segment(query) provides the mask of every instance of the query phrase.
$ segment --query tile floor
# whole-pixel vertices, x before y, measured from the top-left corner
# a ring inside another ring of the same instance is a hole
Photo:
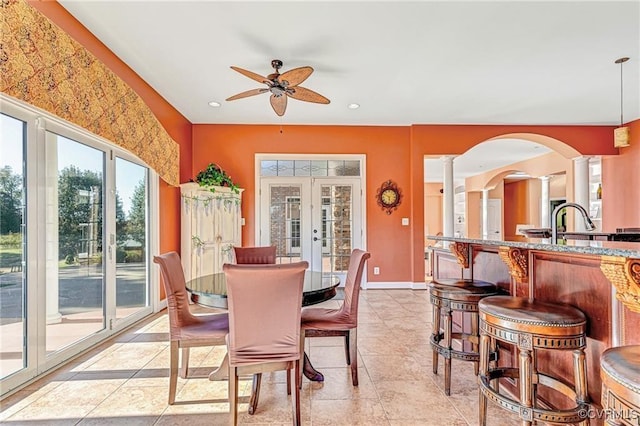
[[[304,380],[301,393],[302,423],[308,425],[456,425],[477,425],[478,393],[472,364],[453,360],[452,396],[446,397],[443,391],[443,375],[433,375],[429,335],[431,328],[431,310],[427,290],[366,290],[361,292],[358,338],[359,387],[352,387],[344,356],[343,341],[339,338],[314,338],[307,341],[308,352],[313,363],[325,376],[324,384]],[[171,406],[167,405],[169,352],[167,316],[163,312],[158,314],[0,402],[0,423],[14,425],[225,425],[229,422],[226,381],[210,382],[205,375],[222,360],[224,347],[192,349],[190,366],[197,377],[178,380],[177,403]],[[250,380],[241,382],[240,424],[291,424],[290,400],[286,394],[284,372],[264,374],[259,406],[252,417],[246,413]],[[519,425],[516,418],[490,404],[488,425]],[[341,301],[331,300],[325,304],[337,306]]]

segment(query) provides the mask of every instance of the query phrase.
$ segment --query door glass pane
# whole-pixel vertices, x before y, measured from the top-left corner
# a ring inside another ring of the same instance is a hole
[[[26,367],[26,299],[26,272],[24,267],[26,255],[25,197],[24,172],[24,145],[26,126],[24,122],[2,114],[0,120],[0,317],[0,378],[4,378]]]
[[[343,273],[348,270],[349,259],[352,248],[352,232],[353,228],[352,209],[352,185],[321,184],[321,215],[322,247],[322,272]]]
[[[300,200],[301,194],[301,189],[299,185],[272,185],[270,188],[269,206],[270,204],[270,228],[271,244],[276,246],[276,255],[277,263],[286,263],[295,262],[301,260],[301,204]]]
[[[46,212],[46,349],[49,355],[105,328],[104,311],[103,224],[104,152],[47,131],[46,179],[47,183]]]
[[[147,168],[116,157],[116,319],[122,319],[149,305],[147,271],[147,257],[148,201]]]

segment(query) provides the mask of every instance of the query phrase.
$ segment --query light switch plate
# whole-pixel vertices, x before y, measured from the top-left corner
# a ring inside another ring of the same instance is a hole
[[[402,218],[402,221],[401,222],[403,226],[408,226],[409,224],[409,218]]]

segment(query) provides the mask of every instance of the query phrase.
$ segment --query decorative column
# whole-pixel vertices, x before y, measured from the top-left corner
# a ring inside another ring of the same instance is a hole
[[[573,159],[574,163],[574,202],[583,206],[589,213],[589,161],[588,157],[581,156]],[[586,231],[586,228],[584,224],[584,220],[580,212],[574,209],[574,229],[577,231]]]
[[[443,236],[448,237],[454,237],[454,192],[453,169],[453,156],[442,156],[443,166]]]
[[[489,189],[483,189],[482,192],[482,239],[487,240],[488,238],[488,205]]]
[[[541,199],[540,210],[541,228],[550,228],[550,180],[549,176],[543,176],[539,178],[541,182]]]

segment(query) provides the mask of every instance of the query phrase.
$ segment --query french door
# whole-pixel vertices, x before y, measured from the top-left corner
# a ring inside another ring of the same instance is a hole
[[[309,261],[311,270],[344,275],[348,268],[349,257],[353,248],[361,248],[363,244],[362,234],[361,187],[359,177],[263,177],[260,181],[260,214],[259,245],[275,245],[277,249],[277,263],[285,263],[303,260]]]
[[[138,159],[82,130],[32,110],[29,106],[3,98],[0,116],[0,269],[0,396],[103,340],[151,312],[153,308],[149,261],[151,242],[151,194],[157,191],[151,170]]]

